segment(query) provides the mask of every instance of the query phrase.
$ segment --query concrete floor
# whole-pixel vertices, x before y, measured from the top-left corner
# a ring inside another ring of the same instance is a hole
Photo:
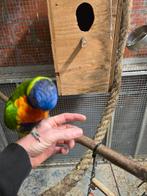
[[[146,196],[142,194],[146,191],[147,193],[147,185],[145,184],[138,188],[136,187],[140,184],[140,180],[121,169],[113,165],[112,164],[113,169],[119,189],[120,193],[119,195],[114,178],[109,164],[98,164],[97,168],[96,169],[96,178],[98,179],[107,187],[117,196]],[[21,187],[18,195],[21,196],[37,196],[49,187],[53,185],[59,181],[61,179],[68,173],[69,173],[73,166],[60,166],[56,167],[50,167],[40,168],[33,170],[32,171],[28,177],[24,182]],[[78,184],[70,193],[66,194],[66,196],[86,196],[88,186],[89,182],[91,167],[90,169],[83,178]],[[104,196],[104,194],[97,190],[93,192],[95,196]],[[147,162],[145,162],[141,164],[143,164],[147,167]]]

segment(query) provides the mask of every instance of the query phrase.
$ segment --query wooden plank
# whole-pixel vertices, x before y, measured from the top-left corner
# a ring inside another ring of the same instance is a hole
[[[117,16],[118,11],[117,13],[118,9],[118,1],[120,0],[112,0],[112,18],[113,32],[113,37],[115,33],[115,28]]]
[[[106,186],[94,177],[92,180],[92,182],[96,188],[97,187],[102,193],[103,191],[104,195],[109,196],[115,196],[115,194],[109,190]]]
[[[53,54],[59,94],[64,95],[78,94],[90,92],[108,92],[109,86],[111,66],[111,61],[112,43],[111,34],[110,5],[110,1],[106,0],[84,0],[92,6],[94,13],[95,18],[92,26],[90,30],[86,32],[85,31],[81,31],[77,23],[76,12],[78,6],[83,3],[83,0],[59,0],[51,1],[53,0],[48,0],[48,11],[50,28],[51,34],[52,46]],[[85,47],[81,47],[81,41],[83,38],[86,42]]]
[[[113,48],[112,52],[111,65],[111,70],[110,85],[110,89],[111,87],[113,82],[114,74],[114,70],[116,58],[117,52],[116,52],[118,45],[120,29],[120,25],[122,13],[122,6],[123,0],[113,0],[113,21],[114,27],[113,25],[114,30],[113,39]]]

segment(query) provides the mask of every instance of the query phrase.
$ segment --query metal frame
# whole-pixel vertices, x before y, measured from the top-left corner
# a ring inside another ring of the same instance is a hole
[[[145,57],[134,57],[130,58],[124,58],[123,60],[123,64],[127,65],[138,64],[136,65],[141,64],[147,65],[147,58]]]
[[[55,78],[54,66],[52,65],[39,65],[41,66],[36,65],[36,66],[14,67],[0,67],[0,82],[1,84],[6,83],[16,83],[21,82],[26,79],[34,77],[38,75],[47,76],[54,78]]]
[[[138,72],[147,71],[147,58],[142,58],[136,57],[136,58],[134,57],[132,58],[127,58],[123,59],[123,71],[126,72]]]

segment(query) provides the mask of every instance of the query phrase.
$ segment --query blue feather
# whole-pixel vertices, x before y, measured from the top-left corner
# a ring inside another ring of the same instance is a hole
[[[29,95],[28,96],[28,101],[32,107],[37,108],[39,108],[43,110],[50,110],[54,108],[56,106],[58,99],[57,89],[55,84],[50,80],[46,79],[42,79],[38,81],[37,81],[31,90]]]

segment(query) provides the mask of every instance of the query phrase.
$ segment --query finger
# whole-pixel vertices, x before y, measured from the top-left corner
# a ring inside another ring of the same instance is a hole
[[[65,129],[59,129],[61,130],[57,129],[54,129],[54,133],[51,137],[50,135],[50,139],[51,139],[55,142],[62,140],[67,140],[65,141],[75,139],[82,136],[83,134],[83,130],[81,128],[74,126],[76,127],[73,127]]]
[[[60,147],[63,147],[63,144],[67,145],[69,149],[71,149],[75,147],[75,140],[73,139],[71,140],[67,140],[69,141],[63,140],[57,141],[56,145]]]
[[[66,155],[69,153],[69,148],[65,147],[62,147],[61,150],[61,154]]]
[[[57,147],[59,146],[55,147],[55,149],[54,154],[58,154],[58,153],[66,155],[68,154],[70,149],[67,147]]]
[[[76,127],[76,126],[69,124],[64,124],[66,125],[62,125],[57,128],[59,129],[63,129],[72,128]],[[63,140],[59,140],[58,139],[57,144],[67,144],[68,146],[69,141]],[[74,141],[74,139],[71,143],[74,143],[76,142],[72,142]],[[72,147],[72,144],[71,145]]]
[[[53,125],[54,125],[58,126],[63,124],[66,123],[76,121],[82,121],[86,120],[86,116],[81,114],[75,113],[62,113],[64,114],[60,114],[56,116],[49,118],[48,121],[50,123]]]
[[[73,139],[71,140],[65,141],[65,143],[68,147],[69,149],[73,149],[75,146],[75,140]]]
[[[64,129],[68,128],[77,127],[75,125],[69,124],[65,124],[58,126],[58,129]]]
[[[56,154],[61,153],[61,148],[64,148],[60,146],[56,146],[54,150],[54,154]]]
[[[58,145],[63,144],[64,144],[65,141],[63,140],[58,140],[56,144]]]

